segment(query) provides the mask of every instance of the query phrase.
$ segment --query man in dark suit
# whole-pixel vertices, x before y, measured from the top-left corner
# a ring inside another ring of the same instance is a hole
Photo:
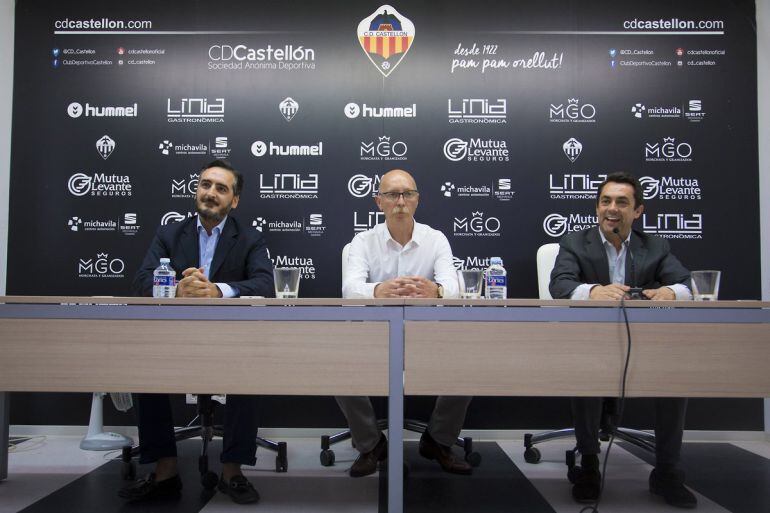
[[[642,288],[642,295],[649,300],[691,299],[691,295],[688,285],[690,273],[671,252],[667,240],[631,229],[633,221],[641,216],[644,208],[641,186],[634,176],[624,173],[616,173],[608,176],[598,189],[596,209],[598,226],[566,235],[560,242],[560,250],[551,275],[550,292],[555,299],[616,299],[627,298],[632,287]],[[692,509],[698,503],[695,497],[684,485],[684,475],[679,466],[686,405],[686,398],[657,398],[655,402],[656,466],[649,477],[650,491],[661,496],[671,505]],[[600,494],[601,480],[598,457],[600,446],[598,439],[602,402],[601,398],[573,398],[572,405],[577,447],[582,456],[581,468],[572,490],[573,496],[578,502],[594,502]]]
[[[242,177],[227,161],[215,160],[204,167],[200,175],[195,201],[198,216],[176,224],[159,227],[133,283],[134,294],[141,296],[152,296],[153,272],[162,257],[168,257],[179,278],[176,293],[177,297],[237,297],[243,295],[271,296],[274,292],[272,266],[267,254],[265,243],[258,231],[245,229],[237,220],[227,214],[238,205],[243,183]],[[120,491],[120,496],[133,501],[179,494],[182,484],[177,471],[177,458],[169,398],[167,394],[138,394],[137,403],[141,463],[156,462],[155,473]],[[222,460],[223,468],[217,488],[238,503],[258,502],[259,495],[240,470],[242,464],[253,465],[255,460],[257,425],[255,414],[255,397],[228,395],[225,414]],[[215,340],[221,333],[212,333],[212,344]]]

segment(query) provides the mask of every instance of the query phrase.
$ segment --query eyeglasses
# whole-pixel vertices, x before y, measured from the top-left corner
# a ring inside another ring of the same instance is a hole
[[[419,194],[417,190],[406,190],[408,191],[398,192],[392,191],[384,192],[380,192],[379,195],[385,198],[390,201],[398,201],[399,197],[403,197],[405,201],[406,200],[410,200],[416,198]]]

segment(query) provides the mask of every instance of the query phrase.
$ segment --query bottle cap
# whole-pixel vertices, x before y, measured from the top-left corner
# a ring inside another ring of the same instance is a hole
[[[496,256],[490,258],[490,264],[493,265],[502,265],[502,258],[500,257],[496,257]]]
[[[163,264],[169,264],[170,262],[170,258],[164,257],[162,258],[160,258],[160,263]]]

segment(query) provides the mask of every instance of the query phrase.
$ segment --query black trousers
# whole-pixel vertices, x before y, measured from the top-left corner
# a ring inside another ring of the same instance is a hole
[[[176,457],[177,453],[169,394],[136,394],[135,398],[137,404],[140,451],[140,464],[151,463],[163,457]],[[238,463],[246,465],[254,465],[256,461],[256,440],[258,424],[256,418],[257,396],[226,395],[223,447],[220,459],[222,463]]]
[[[679,464],[687,402],[687,398],[655,398],[655,407],[656,466],[662,470],[670,470],[677,469]],[[599,435],[602,402],[602,398],[572,398],[572,405],[573,418],[578,451],[584,455],[599,454],[600,450]]]

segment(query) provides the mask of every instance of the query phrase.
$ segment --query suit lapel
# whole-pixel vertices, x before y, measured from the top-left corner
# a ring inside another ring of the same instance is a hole
[[[604,285],[610,283],[609,270],[609,265],[606,253],[599,235],[599,228],[596,227],[587,233],[585,248],[590,262],[597,278],[597,283]],[[590,283],[590,277],[586,276],[586,278]]]
[[[180,243],[185,260],[187,265],[184,267],[199,267],[199,244],[197,230],[197,217],[192,217],[187,223],[182,232],[180,239]],[[180,273],[183,269],[177,269]]]
[[[236,242],[238,233],[238,229],[235,225],[235,221],[230,217],[228,217],[227,221],[217,243],[217,244],[209,272],[209,279],[213,281],[213,278],[216,274],[224,262],[229,252]]]

